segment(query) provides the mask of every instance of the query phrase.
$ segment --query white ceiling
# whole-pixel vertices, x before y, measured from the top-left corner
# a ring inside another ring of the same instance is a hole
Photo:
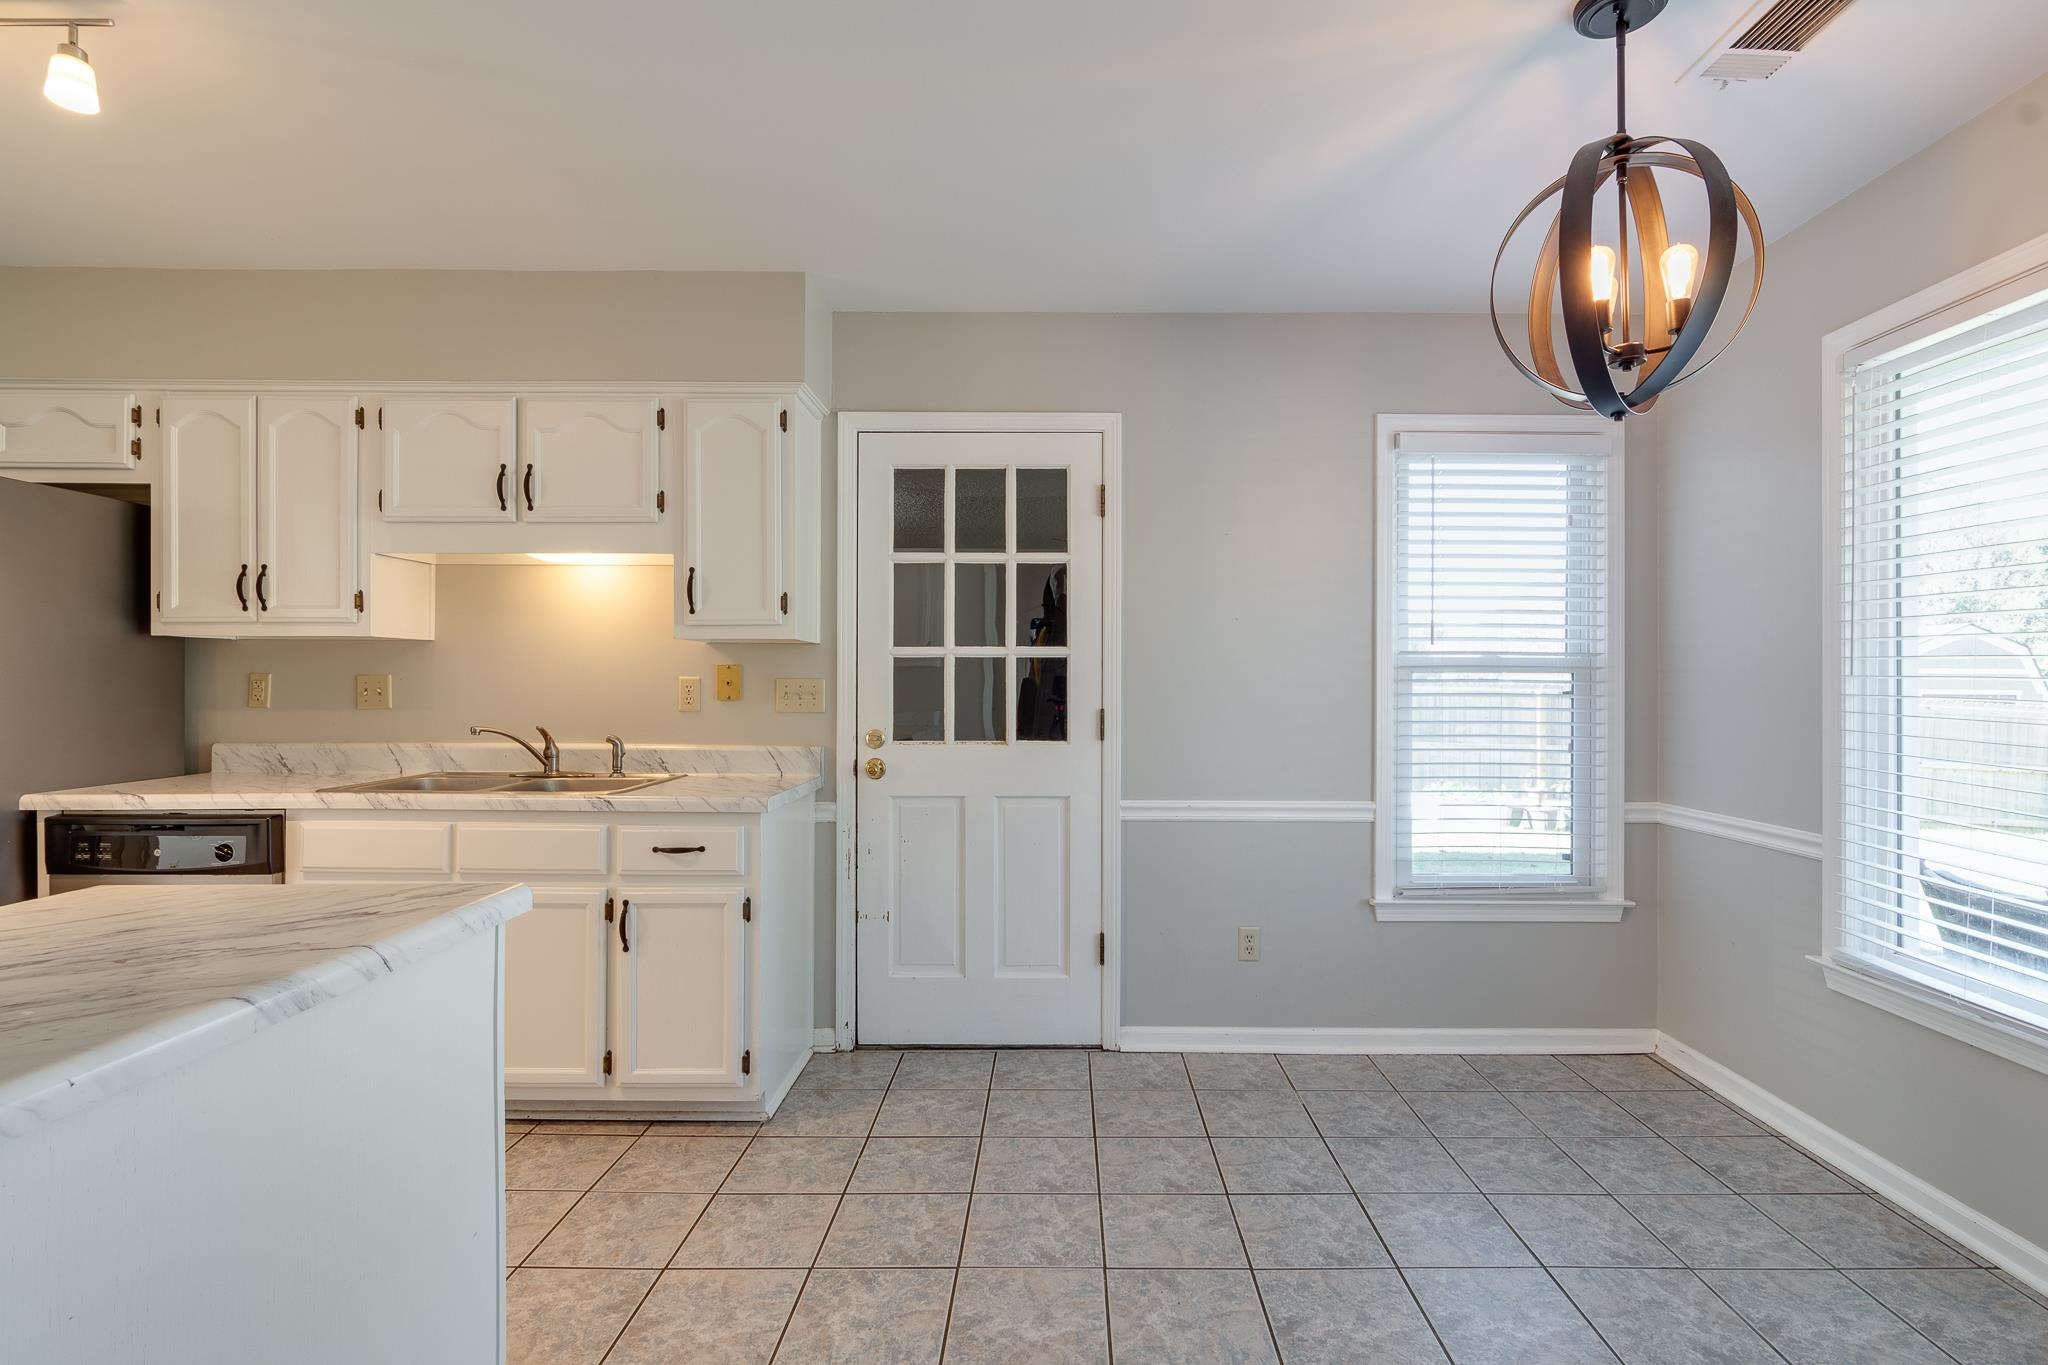
[[[1458,310],[1482,308],[1493,246],[1512,213],[1612,122],[1611,51],[1572,34],[1563,0],[318,0],[0,0],[0,14],[110,14],[118,28],[86,35],[106,109],[97,119],[64,114],[39,97],[41,68],[58,33],[0,33],[0,263],[217,267],[803,270],[825,278],[839,308],[1083,310]],[[2048,68],[2048,4],[2040,0],[1861,0],[1778,78],[1725,90],[1675,79],[1745,12],[1752,0],[1678,0],[1632,44],[1632,127],[1700,138],[1718,149],[1778,236]]]

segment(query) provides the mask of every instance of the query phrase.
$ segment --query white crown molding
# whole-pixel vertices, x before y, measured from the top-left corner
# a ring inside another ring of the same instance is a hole
[[[1625,819],[1631,823],[1653,823],[1748,844],[1818,861],[1823,855],[1823,841],[1819,833],[1660,802],[1631,802],[1625,806]]]
[[[1902,1208],[1967,1249],[1987,1259],[2039,1291],[2048,1292],[2048,1251],[1690,1046],[1666,1034],[1658,1033],[1655,1051],[1667,1063]]]
[[[1133,800],[1125,800],[1119,806],[1120,819],[1127,822],[1268,822],[1369,823],[1375,819],[1373,802],[1298,801]]]
[[[1369,1053],[1623,1053],[1652,1051],[1658,1036],[1653,1029],[1438,1028],[1300,1028],[1125,1026],[1120,1033],[1122,1051],[1143,1051],[1364,1054]]]

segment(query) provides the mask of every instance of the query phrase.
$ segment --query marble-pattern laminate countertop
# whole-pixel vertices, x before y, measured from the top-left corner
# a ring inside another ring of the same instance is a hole
[[[802,747],[629,746],[625,766],[630,773],[675,773],[676,779],[617,794],[525,794],[478,792],[345,792],[331,789],[406,773],[442,771],[524,771],[533,769],[531,756],[505,743],[305,744],[237,744],[215,745],[211,772],[35,793],[21,797],[20,809],[79,811],[297,810],[302,809],[587,811],[718,813],[758,813],[776,809],[820,790],[823,752]],[[600,746],[568,744],[561,749],[564,771],[609,772],[609,751]]]
[[[0,908],[0,1142],[11,1139],[408,967],[475,935],[487,933],[531,907],[526,887],[465,884],[196,886],[189,884],[91,888]]]

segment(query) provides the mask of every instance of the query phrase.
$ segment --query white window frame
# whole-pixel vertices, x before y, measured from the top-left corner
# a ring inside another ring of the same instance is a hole
[[[1625,466],[1622,424],[1594,416],[1382,414],[1376,418],[1375,540],[1374,731],[1375,807],[1373,909],[1378,920],[1440,922],[1614,922],[1632,904],[1623,897],[1625,732],[1624,618]],[[1604,828],[1608,853],[1605,882],[1586,891],[1547,889],[1498,893],[1396,891],[1393,824],[1397,817],[1395,782],[1395,582],[1394,483],[1398,437],[1418,433],[1480,434],[1496,444],[1502,436],[1525,435],[1555,441],[1559,436],[1587,438],[1589,451],[1607,458],[1607,682],[1601,713],[1607,741],[1606,808],[1597,815]]]
[[[2048,1072],[2048,1030],[1953,995],[1930,980],[1847,951],[1841,926],[1843,749],[1841,677],[1845,623],[1841,571],[1846,545],[1840,499],[1847,452],[1842,414],[1854,365],[1869,356],[1904,346],[2048,290],[2048,235],[2041,236],[1823,337],[1821,374],[1822,528],[1825,626],[1823,633],[1823,806],[1822,945],[1815,961],[1830,989],[2038,1071]]]

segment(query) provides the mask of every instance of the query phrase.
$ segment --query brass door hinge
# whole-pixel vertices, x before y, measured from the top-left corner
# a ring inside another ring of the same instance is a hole
[[[1106,740],[1106,709],[1098,709],[1098,740]]]
[[[751,1071],[751,1053],[749,1049],[748,1051],[743,1052],[741,1060],[741,1071],[743,1075],[750,1075]]]
[[[752,906],[751,895],[743,899],[742,912],[742,918],[744,923],[751,923],[752,919]]]
[[[657,409],[657,426],[658,430],[665,430],[665,406],[659,406]]]
[[[603,1053],[602,1066],[602,1074],[609,1076],[613,1074],[613,1052],[608,1049]]]
[[[781,593],[779,601],[781,614],[786,615],[789,613],[789,595],[786,591]]]
[[[1107,503],[1107,497],[1106,484],[1098,484],[1098,516],[1106,517]]]
[[[1106,933],[1097,933],[1097,957],[1098,965],[1106,965]]]
[[[360,614],[365,608],[365,595],[363,590],[357,589],[353,595],[354,609]]]
[[[788,411],[785,409],[780,411],[779,416],[779,426],[781,431],[787,432],[789,427],[788,416]]]
[[[136,404],[131,407],[129,416],[131,425],[139,427],[142,423],[142,410],[140,405]]]
[[[656,504],[658,514],[665,512],[665,490],[658,490]]]
[[[366,412],[364,407],[359,405],[354,409],[354,416],[355,424],[359,430],[365,428],[366,422]]]

